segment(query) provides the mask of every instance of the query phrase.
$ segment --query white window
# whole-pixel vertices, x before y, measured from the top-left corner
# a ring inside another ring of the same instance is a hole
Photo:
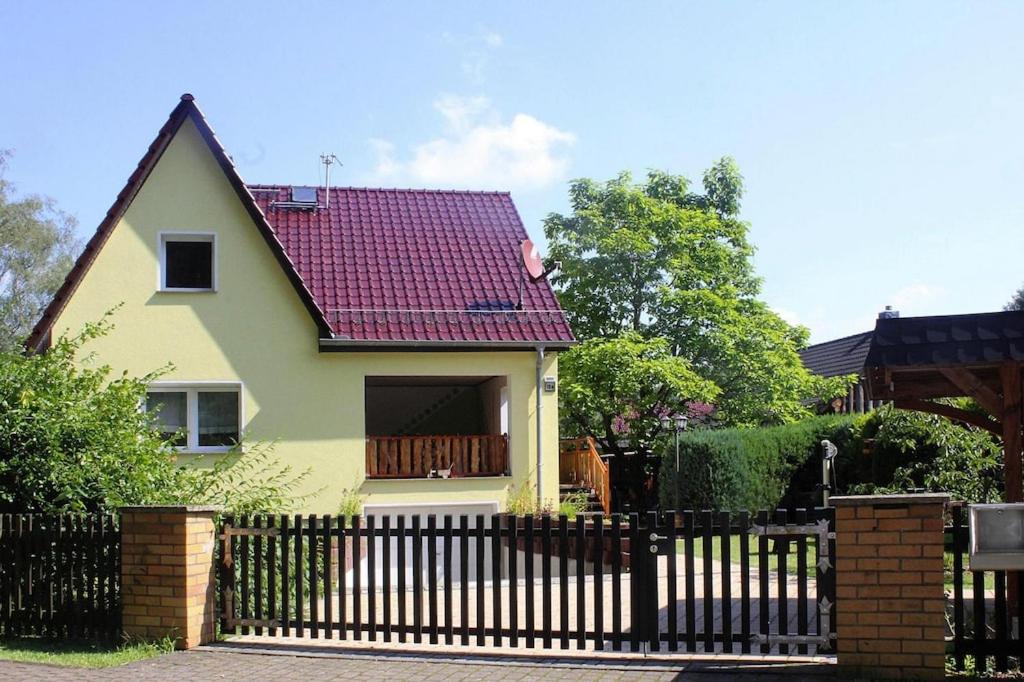
[[[185,452],[227,452],[241,440],[242,408],[241,385],[237,383],[201,383],[197,384],[155,383],[147,391],[146,410],[156,413],[156,421],[162,434],[171,444]]]
[[[163,291],[196,292],[216,291],[216,240],[214,234],[184,233],[160,233],[159,253],[160,261],[159,288]]]

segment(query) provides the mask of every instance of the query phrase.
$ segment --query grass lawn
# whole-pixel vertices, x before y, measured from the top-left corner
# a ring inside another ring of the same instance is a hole
[[[65,666],[87,668],[101,668],[120,665],[153,657],[169,651],[174,647],[170,642],[158,643],[106,644],[86,642],[72,642],[27,638],[21,639],[0,640],[0,660],[34,663],[44,663]]]
[[[750,561],[750,569],[753,575],[759,569],[759,538],[750,535],[749,539]],[[787,576],[796,576],[798,569],[798,555],[796,551],[796,541],[790,544],[790,551],[787,555],[786,564]],[[732,535],[730,539],[730,563],[736,566],[734,570],[739,571],[740,557],[740,535]],[[812,579],[815,575],[815,549],[813,540],[808,540],[806,557],[807,565],[806,575]],[[716,563],[720,561],[722,553],[722,545],[720,537],[714,537],[712,544],[712,557]],[[769,571],[777,575],[778,556],[772,552],[774,545],[769,540]],[[703,558],[703,542],[701,538],[694,538],[694,552],[695,558]],[[684,543],[680,539],[677,543],[677,550],[681,555],[684,550]]]

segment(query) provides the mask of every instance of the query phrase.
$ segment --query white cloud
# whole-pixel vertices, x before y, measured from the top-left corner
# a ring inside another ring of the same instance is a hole
[[[547,186],[563,178],[570,162],[564,150],[575,142],[575,136],[525,113],[517,113],[507,122],[502,120],[487,98],[443,95],[433,103],[445,122],[445,131],[443,135],[413,147],[407,158],[400,158],[393,143],[380,139],[370,140],[377,159],[373,177],[374,182],[406,183],[424,186],[487,189],[506,189],[527,190]]]
[[[503,38],[501,34],[491,31],[483,31],[481,35],[481,39],[488,47],[495,48],[503,46]]]
[[[457,35],[447,32],[442,33],[441,37],[443,42],[456,47],[460,53],[459,66],[464,76],[474,85],[482,85],[486,78],[486,70],[490,62],[492,53],[504,45],[504,37],[499,33],[481,26],[474,33],[466,35]]]
[[[896,310],[909,309],[908,312],[913,312],[912,309],[917,306],[921,306],[932,302],[945,294],[945,290],[941,287],[920,283],[916,283],[904,287],[892,295],[888,304],[892,305]]]

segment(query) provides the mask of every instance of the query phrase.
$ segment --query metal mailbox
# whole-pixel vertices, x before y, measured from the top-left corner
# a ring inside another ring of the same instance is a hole
[[[969,563],[970,570],[1024,570],[1024,503],[1009,503],[1005,504],[985,504],[969,505],[969,530],[970,534]]]

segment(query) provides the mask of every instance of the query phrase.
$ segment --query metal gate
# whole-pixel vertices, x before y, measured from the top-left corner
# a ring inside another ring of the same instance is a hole
[[[326,638],[530,649],[755,653],[820,653],[832,650],[834,642],[834,547],[831,509],[807,509],[794,514],[689,512],[637,515],[526,516],[375,516],[346,518],[326,516],[258,516],[225,519],[220,537],[221,631],[238,635]]]

